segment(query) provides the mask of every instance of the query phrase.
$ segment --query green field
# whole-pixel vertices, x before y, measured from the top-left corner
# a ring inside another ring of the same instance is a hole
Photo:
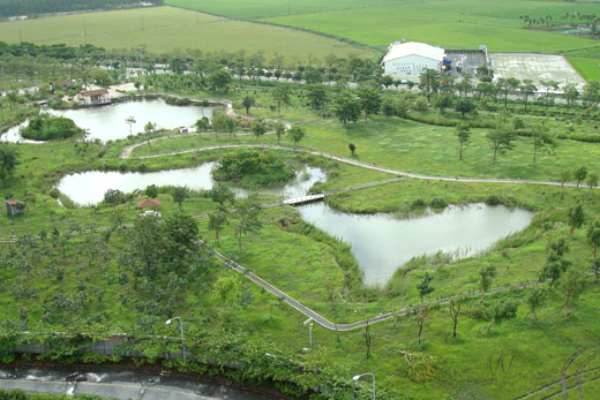
[[[571,64],[583,78],[587,81],[598,81],[600,72],[599,64],[600,66],[600,60],[596,59],[577,58],[573,57],[568,57],[568,60]]]
[[[309,55],[320,58],[332,53],[346,56],[350,54],[372,58],[377,54],[370,50],[349,45],[335,40],[304,32],[260,24],[230,20],[190,11],[166,7],[138,10],[115,11],[52,17],[25,21],[0,23],[0,38],[9,43],[18,43],[20,39],[38,44],[61,44],[74,45],[91,44],[112,50],[131,49],[144,44],[149,52],[176,54],[191,50],[210,52],[220,51],[233,53],[240,52],[250,55],[260,51],[264,52],[265,57],[270,58],[276,53],[285,57],[284,62],[294,65],[305,63]],[[297,43],[302,43],[300,49]]]
[[[594,46],[598,44],[596,40],[573,37],[561,34],[522,29],[523,23],[519,16],[527,15],[532,18],[551,16],[554,21],[560,22],[566,13],[592,14],[598,9],[596,4],[542,1],[524,1],[512,0],[501,2],[490,0],[389,1],[381,0],[368,2],[352,0],[327,2],[318,2],[311,0],[287,2],[272,0],[255,0],[248,2],[237,0],[214,1],[206,0],[167,0],[168,4],[239,18],[270,21],[275,23],[324,33],[378,47],[382,50],[391,42],[401,38],[441,45],[450,48],[474,48],[482,44],[487,45],[490,51],[503,52],[518,51],[557,52]]]

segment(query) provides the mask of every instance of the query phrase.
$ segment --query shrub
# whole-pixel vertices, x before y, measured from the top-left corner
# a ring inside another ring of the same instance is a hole
[[[447,207],[449,205],[448,204],[444,198],[440,197],[436,197],[430,202],[430,206],[435,209],[443,209]]]
[[[22,128],[21,133],[24,138],[34,140],[49,140],[64,139],[78,135],[83,135],[84,130],[76,126],[74,122],[70,119],[62,117],[55,117],[45,113],[31,119],[27,127]]]

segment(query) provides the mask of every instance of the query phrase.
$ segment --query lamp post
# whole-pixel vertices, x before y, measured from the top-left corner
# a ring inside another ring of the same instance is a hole
[[[183,326],[182,321],[180,317],[175,317],[170,319],[165,322],[166,326],[171,324],[173,320],[178,320],[180,328],[181,339],[182,347],[181,345],[182,350],[183,360],[185,364],[186,362],[186,357],[185,348],[183,344],[184,343],[184,339]]]
[[[311,348],[313,347],[312,332],[314,324],[312,323],[310,323],[309,326],[309,347]]]
[[[353,384],[358,381],[361,377],[368,376],[370,376],[372,379],[372,386],[373,400],[376,400],[375,378],[374,374],[369,372],[358,375],[357,375],[352,378],[353,382]]]

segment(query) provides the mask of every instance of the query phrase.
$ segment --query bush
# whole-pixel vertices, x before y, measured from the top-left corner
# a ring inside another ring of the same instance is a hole
[[[275,185],[280,184],[289,180],[295,176],[294,171],[289,167],[279,158],[274,155],[267,153],[260,153],[256,151],[249,151],[247,152],[240,152],[224,156],[221,161],[219,167],[213,171],[213,175],[216,180],[225,181],[234,181],[246,187],[254,187]]]
[[[45,113],[31,119],[27,127],[21,128],[21,133],[24,138],[32,140],[49,140],[64,139],[84,134],[84,130],[76,126],[74,122],[70,119],[62,117],[55,117]]]
[[[449,205],[448,204],[444,198],[440,197],[436,197],[430,202],[430,206],[435,209],[443,209],[447,207]]]
[[[411,210],[424,208],[427,207],[427,202],[424,200],[420,198],[418,198],[414,200],[411,205]]]

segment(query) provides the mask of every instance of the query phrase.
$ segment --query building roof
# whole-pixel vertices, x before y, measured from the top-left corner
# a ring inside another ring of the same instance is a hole
[[[92,97],[106,95],[109,93],[107,89],[99,89],[97,90],[85,91],[81,94],[85,97]]]
[[[8,199],[4,202],[7,204],[12,205],[24,205],[25,203],[17,199]]]
[[[161,204],[159,200],[155,199],[146,199],[144,200],[138,201],[136,205],[138,209],[149,208],[159,207]]]
[[[441,62],[444,58],[445,52],[443,48],[441,48],[418,42],[406,42],[408,43],[396,44],[392,44],[389,49],[388,53],[383,57],[383,62],[385,62],[413,55],[419,56]]]

